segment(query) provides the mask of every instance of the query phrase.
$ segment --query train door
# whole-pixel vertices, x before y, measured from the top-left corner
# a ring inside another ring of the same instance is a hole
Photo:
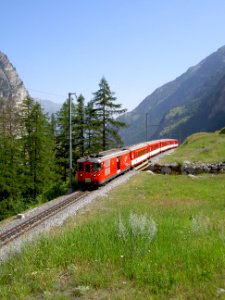
[[[106,178],[109,177],[110,173],[110,159],[109,159],[105,161],[105,176]]]
[[[120,171],[121,169],[121,156],[119,157],[117,157],[117,171]]]

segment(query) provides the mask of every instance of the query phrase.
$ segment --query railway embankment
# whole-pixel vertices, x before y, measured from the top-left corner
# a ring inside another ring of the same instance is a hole
[[[161,174],[174,175],[174,174],[187,175],[189,174],[196,175],[204,173],[213,174],[221,174],[225,173],[225,162],[213,163],[203,163],[201,162],[193,163],[189,161],[185,161],[182,163],[176,163],[178,162],[161,164],[159,162],[151,164],[150,165],[148,169],[153,172]]]

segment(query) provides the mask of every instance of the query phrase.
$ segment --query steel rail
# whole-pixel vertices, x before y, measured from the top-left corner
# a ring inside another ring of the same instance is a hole
[[[6,230],[1,233],[0,234],[0,247],[5,245],[22,235],[26,232],[33,228],[37,226],[49,218],[55,215],[70,205],[76,202],[77,202],[86,196],[91,192],[87,191],[85,192],[79,192],[78,195],[74,195],[68,196],[68,198],[46,209],[32,217],[29,217],[24,221],[14,226],[10,229]],[[141,164],[133,168],[137,171],[142,171],[147,169],[149,165],[149,160],[145,161]]]
[[[26,232],[40,224],[49,218],[55,215],[67,207],[78,201],[82,199],[90,193],[91,192],[81,192],[77,195],[73,195],[62,201],[46,209],[32,217],[30,217],[21,223],[1,233],[0,234],[0,247],[5,245],[22,235]]]

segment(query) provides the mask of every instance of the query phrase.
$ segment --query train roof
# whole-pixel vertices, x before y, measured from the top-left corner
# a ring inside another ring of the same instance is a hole
[[[124,149],[133,150],[147,146],[149,143],[148,142],[144,142],[142,143],[137,144],[130,146],[124,148]]]
[[[124,149],[135,150],[139,148],[145,147],[145,146],[156,143],[160,142],[164,142],[171,141],[171,140],[175,141],[177,139],[162,139],[158,140],[153,140],[137,144],[125,147]]]
[[[113,157],[121,156],[122,155],[127,153],[132,150],[136,150],[136,149],[145,147],[148,145],[160,142],[173,141],[178,141],[175,139],[162,139],[158,140],[154,140],[141,143],[123,148],[124,149],[114,149],[103,151],[102,151],[98,153],[91,154],[87,156],[79,158],[77,161],[78,162],[86,162],[86,161],[99,163],[100,162],[104,161]]]
[[[86,161],[99,163],[100,162],[104,161],[113,157],[115,157],[120,156],[124,154],[129,153],[129,150],[127,149],[110,149],[112,150],[108,150],[97,153],[91,154],[89,156],[83,157],[77,160],[77,162],[86,162]]]

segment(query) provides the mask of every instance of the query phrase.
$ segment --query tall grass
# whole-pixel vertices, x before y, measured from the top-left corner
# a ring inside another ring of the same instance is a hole
[[[224,242],[224,185],[225,175],[213,176],[205,176],[196,181],[186,177],[161,176],[151,177],[144,173],[132,179],[125,185],[112,193],[107,197],[93,204],[74,219],[70,220],[64,228],[53,230],[50,236],[43,237],[37,242],[27,246],[21,255],[14,256],[8,262],[1,265],[0,284],[0,299],[73,299],[77,297],[84,299],[216,299],[217,291],[224,288],[225,263]]]
[[[186,160],[193,162],[209,162],[209,163],[213,162],[217,163],[218,162],[223,162],[225,159],[224,153],[225,143],[225,134],[219,134],[218,132],[214,133],[208,133],[204,132],[202,133],[198,133],[194,134],[187,138],[184,142],[175,152],[175,153],[165,157],[161,161],[162,163],[177,162],[181,163]]]

